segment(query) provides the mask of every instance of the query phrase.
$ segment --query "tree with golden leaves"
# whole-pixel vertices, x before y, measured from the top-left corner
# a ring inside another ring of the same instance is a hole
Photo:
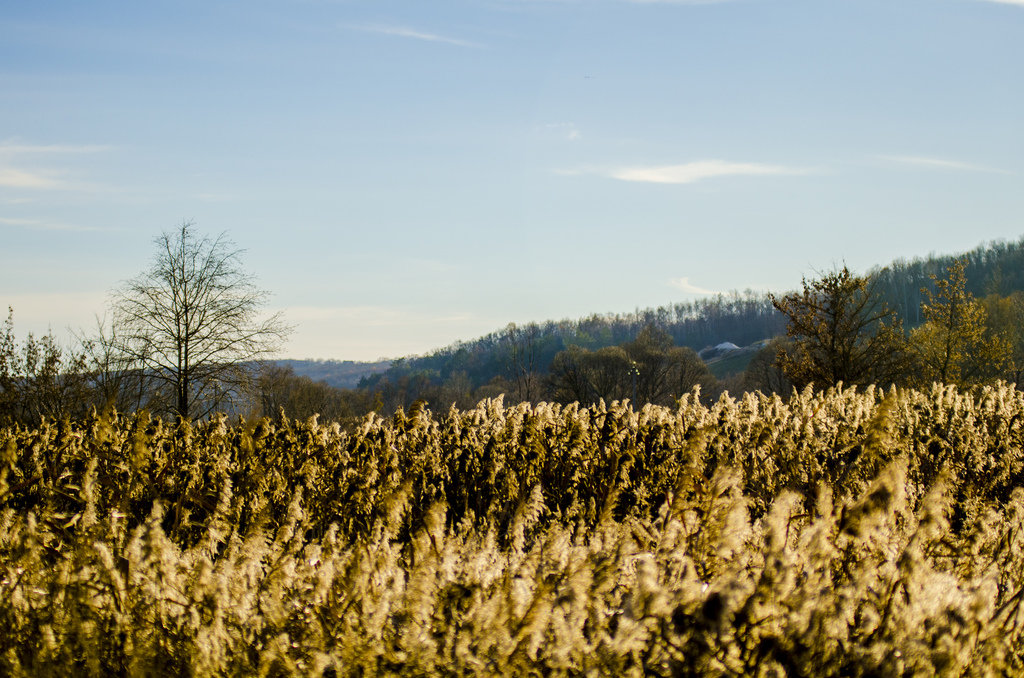
[[[1024,292],[1017,291],[1005,297],[993,293],[978,301],[985,307],[987,331],[990,336],[998,337],[1003,341],[1008,352],[1004,366],[1002,377],[1009,382],[1024,385]]]
[[[918,364],[917,375],[922,385],[934,382],[972,385],[996,378],[1002,374],[1011,348],[1004,337],[988,332],[986,326],[986,311],[983,305],[967,291],[963,259],[948,266],[945,279],[932,275],[935,289],[922,289],[925,299],[921,308],[925,323],[913,331],[911,338]]]

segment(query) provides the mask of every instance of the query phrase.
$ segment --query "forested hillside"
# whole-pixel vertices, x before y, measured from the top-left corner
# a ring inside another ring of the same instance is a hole
[[[387,360],[372,362],[324,359],[280,359],[273,362],[276,366],[292,370],[296,376],[307,377],[316,382],[323,382],[334,388],[349,389],[357,387],[362,380],[376,374],[387,371],[392,361]]]
[[[461,374],[474,389],[499,378],[515,381],[522,372],[546,374],[558,353],[572,346],[592,350],[621,345],[635,340],[646,327],[653,327],[664,332],[675,346],[696,350],[727,339],[741,346],[783,333],[786,320],[774,310],[767,296],[748,291],[627,313],[596,315],[577,320],[550,321],[522,326],[511,325],[473,341],[461,342],[438,350],[426,356],[410,357],[395,361],[387,372],[367,379],[360,386],[371,390],[384,384],[413,379],[440,384]]]
[[[940,276],[954,261],[964,260],[967,284],[966,291],[979,298],[994,294],[1005,296],[1024,290],[1024,239],[1012,242],[995,242],[980,246],[966,253],[943,255],[931,255],[910,260],[897,260],[886,266],[871,270],[868,275],[876,282],[876,291],[897,313],[908,327],[915,327],[922,322],[921,305],[924,298],[922,289],[934,289],[931,276]]]
[[[626,313],[595,315],[577,320],[549,321],[522,326],[512,325],[475,340],[456,343],[423,356],[414,356],[394,361],[388,370],[361,381],[359,390],[376,394],[386,404],[407,405],[422,396],[436,403],[439,390],[448,385],[444,395],[457,402],[459,394],[467,392],[490,396],[505,392],[518,402],[534,392],[522,383],[526,374],[540,381],[548,380],[557,355],[573,347],[591,351],[632,343],[646,327],[655,328],[670,337],[674,346],[699,350],[727,341],[742,347],[779,337],[786,332],[786,318],[774,308],[769,295],[748,291]],[[935,291],[932,276],[940,277],[953,262],[963,260],[968,293],[980,299],[994,293],[1003,296],[1024,290],[1024,239],[1013,242],[989,243],[963,254],[935,255],[909,260],[898,260],[867,272],[877,300],[894,310],[907,332],[922,324],[921,309],[926,290]],[[749,351],[730,364],[734,376],[748,368],[756,351]],[[725,382],[733,390],[745,388],[743,380],[736,378]],[[717,369],[717,377],[730,377],[728,371]]]

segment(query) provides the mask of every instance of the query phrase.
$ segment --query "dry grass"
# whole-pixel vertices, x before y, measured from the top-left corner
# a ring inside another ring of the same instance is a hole
[[[213,422],[175,427],[139,414],[0,432],[0,675],[591,675],[754,676],[999,675],[1024,672],[1024,583],[1023,396],[1010,387],[999,386],[968,394],[939,386],[930,391],[797,393],[790,400],[752,395],[706,407],[690,396],[677,408],[515,406],[487,400],[474,410],[371,417],[354,433],[309,422]]]

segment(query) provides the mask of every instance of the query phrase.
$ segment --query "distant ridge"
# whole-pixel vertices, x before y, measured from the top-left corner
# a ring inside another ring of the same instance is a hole
[[[345,360],[308,360],[282,359],[273,361],[276,365],[292,369],[297,376],[310,378],[314,381],[322,381],[333,387],[343,389],[352,389],[357,388],[362,380],[371,376],[384,373],[391,365],[391,361],[364,362]]]
[[[296,374],[340,388],[364,387],[373,390],[389,383],[441,384],[455,377],[464,380],[469,388],[477,388],[499,377],[513,378],[516,372],[546,373],[555,354],[573,345],[592,350],[631,341],[649,324],[666,331],[677,345],[695,349],[719,378],[743,369],[755,351],[785,332],[785,319],[773,307],[767,294],[749,290],[624,313],[595,314],[575,320],[545,321],[518,326],[512,325],[472,340],[460,341],[424,355],[412,355],[392,361],[364,362],[328,360],[280,360],[278,364],[292,368]],[[921,289],[932,287],[931,275],[941,276],[954,260],[965,259],[969,291],[976,296],[1024,292],[1024,237],[1018,240],[989,242],[964,253],[895,260],[866,272],[875,285],[875,292],[900,315],[908,329],[920,324]]]

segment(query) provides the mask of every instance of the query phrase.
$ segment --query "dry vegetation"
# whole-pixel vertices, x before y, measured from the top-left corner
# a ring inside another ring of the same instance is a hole
[[[754,394],[705,407],[691,394],[677,407],[503,405],[499,399],[438,415],[419,409],[387,419],[371,415],[356,432],[305,421],[172,424],[140,415],[0,430],[0,675],[24,675],[696,675],[999,675],[1024,672],[1024,417],[1024,394],[1002,385],[966,393],[938,386],[930,391],[806,391],[787,400]]]

